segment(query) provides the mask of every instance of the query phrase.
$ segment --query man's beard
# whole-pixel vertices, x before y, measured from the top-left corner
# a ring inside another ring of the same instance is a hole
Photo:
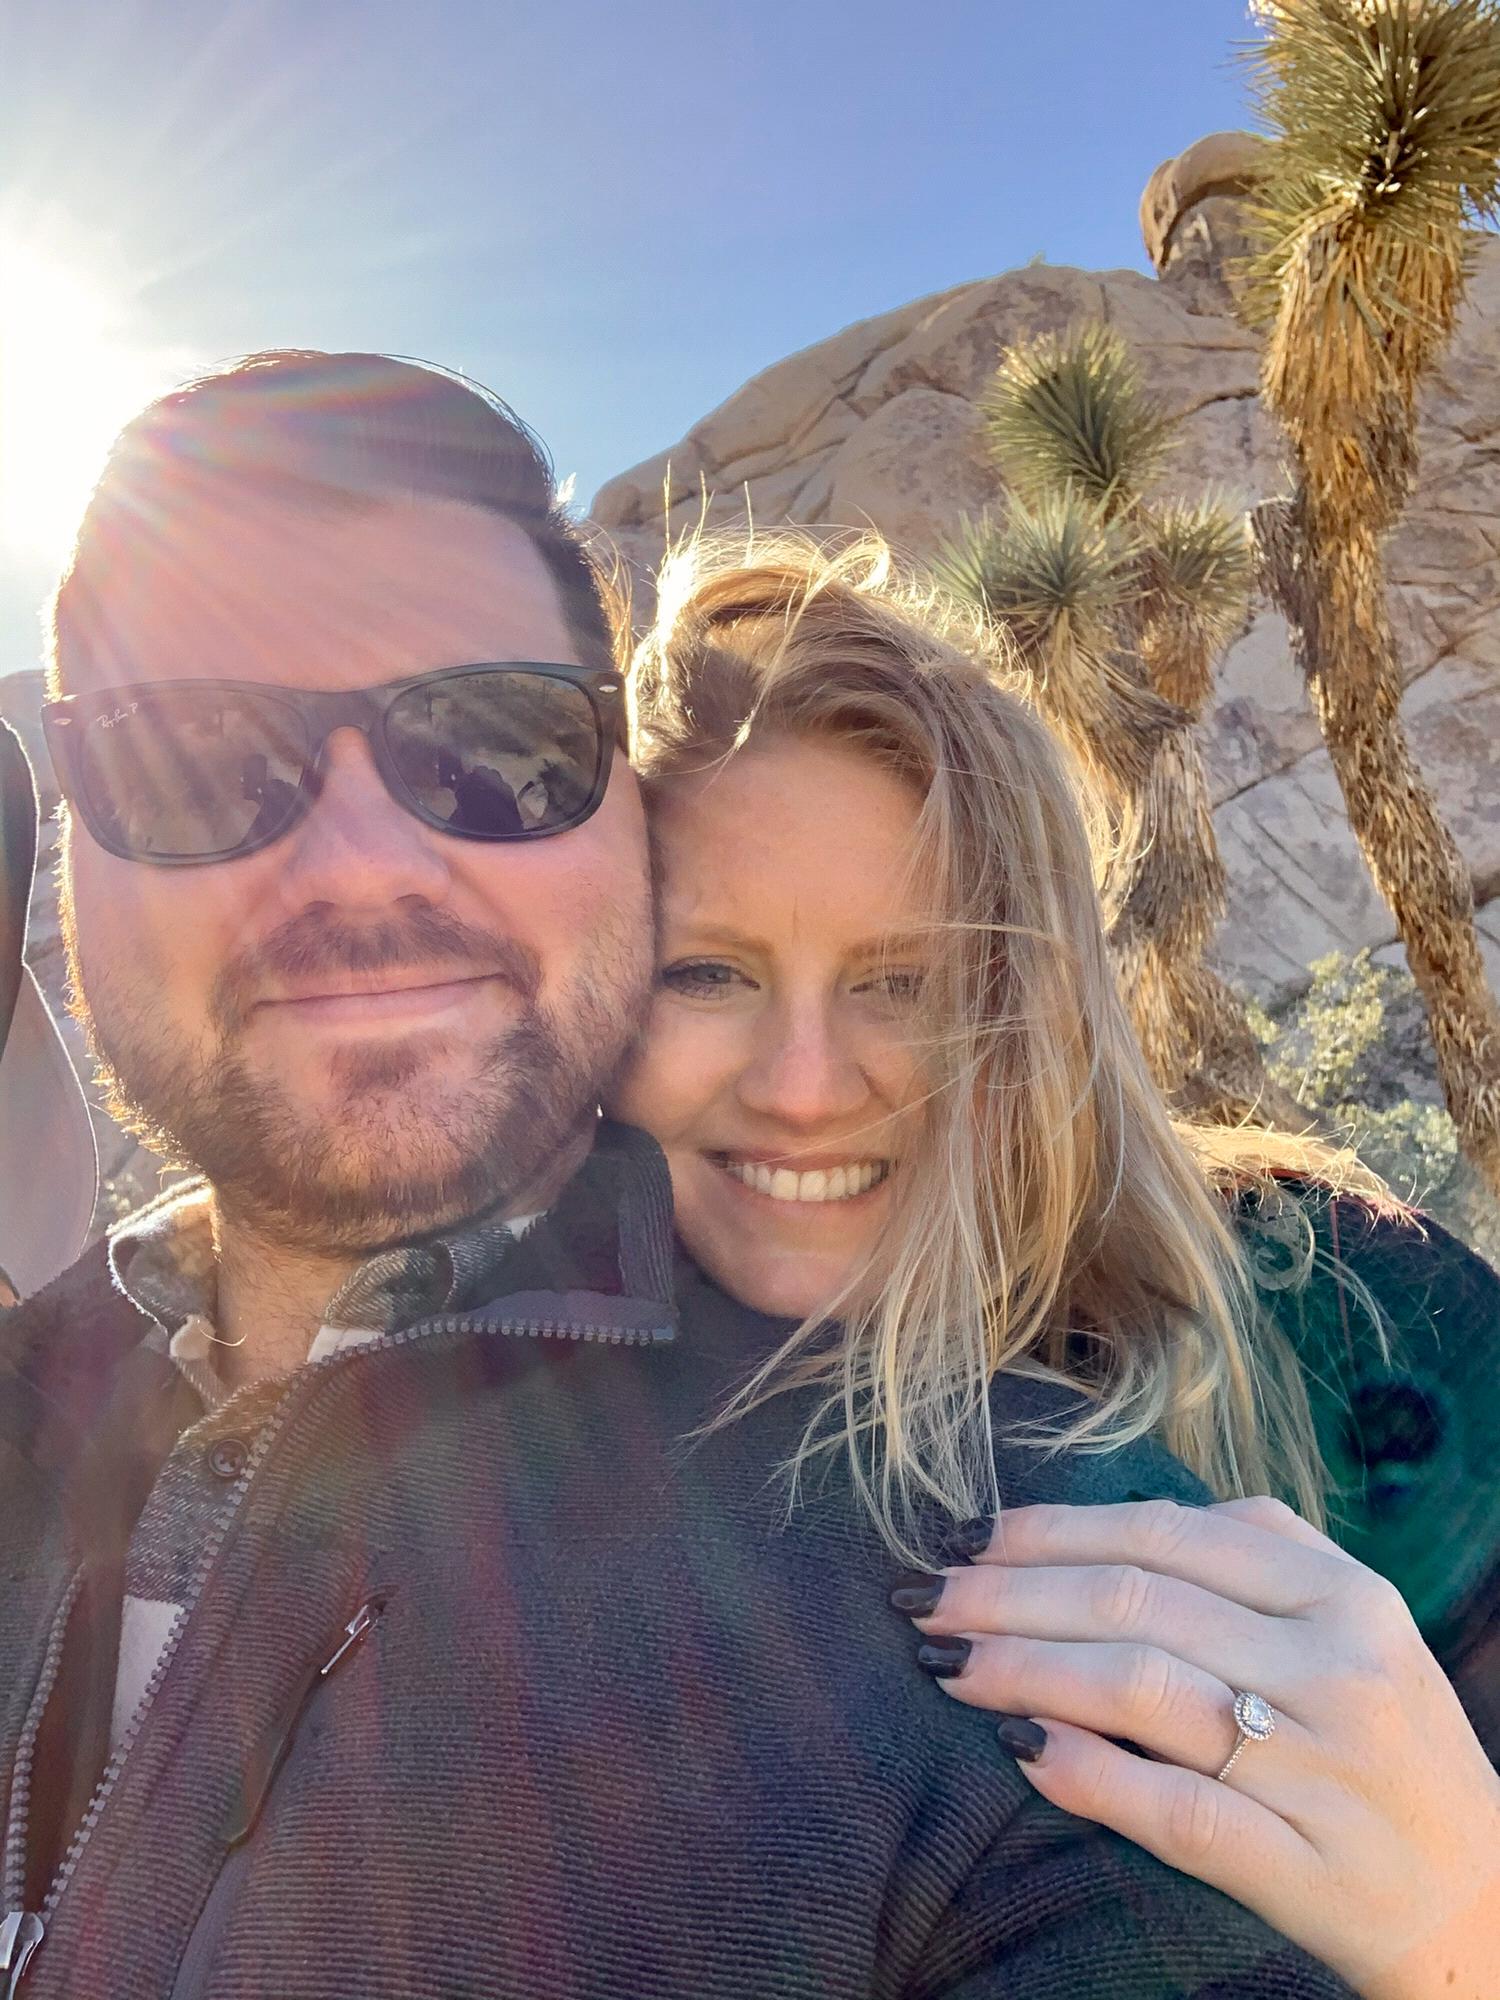
[[[225,968],[210,999],[208,1052],[187,1049],[158,1023],[150,975],[103,972],[81,955],[67,897],[62,912],[74,1011],[87,1036],[111,1115],[157,1154],[208,1179],[221,1212],[286,1246],[322,1252],[364,1252],[436,1230],[482,1211],[508,1213],[555,1187],[559,1164],[591,1123],[605,1084],[644,1020],[651,978],[650,919],[643,885],[641,904],[615,913],[569,981],[546,1008],[540,1004],[541,970],[533,954],[510,938],[469,928],[444,911],[424,905],[399,924],[359,929],[301,915]],[[246,1060],[241,1042],[258,994],[276,981],[327,973],[378,972],[396,968],[431,970],[434,980],[492,972],[507,981],[519,1002],[520,1015],[476,1051],[472,1070],[452,1080],[430,1056],[430,1039],[345,1047],[330,1057],[331,1090],[315,1109],[301,1107],[282,1083]]]

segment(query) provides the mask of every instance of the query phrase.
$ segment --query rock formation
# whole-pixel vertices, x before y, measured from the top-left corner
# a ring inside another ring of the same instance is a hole
[[[815,531],[875,528],[913,557],[924,557],[997,490],[981,445],[977,399],[1002,347],[1019,338],[1094,316],[1121,329],[1140,356],[1147,378],[1185,428],[1170,484],[1183,492],[1211,486],[1247,504],[1284,489],[1274,434],[1257,404],[1257,343],[1230,314],[1240,208],[1262,142],[1246,133],[1204,139],[1154,174],[1142,204],[1143,231],[1159,275],[1035,265],[948,291],[855,325],[759,374],[667,451],[608,482],[595,498],[591,518],[643,579],[665,544],[703,518],[712,529],[791,522]],[[1393,606],[1409,675],[1407,710],[1414,744],[1472,869],[1493,976],[1500,983],[1500,240],[1480,241],[1469,306],[1424,407],[1422,477],[1392,551]],[[1334,950],[1401,949],[1346,824],[1341,798],[1276,615],[1262,609],[1228,656],[1204,731],[1219,831],[1231,875],[1231,904],[1216,950],[1228,976],[1271,1001],[1299,989],[1310,960]]]

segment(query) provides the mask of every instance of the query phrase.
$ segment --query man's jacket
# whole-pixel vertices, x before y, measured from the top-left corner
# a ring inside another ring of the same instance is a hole
[[[793,1394],[707,1435],[701,1427],[782,1331],[679,1267],[674,1306],[669,1195],[660,1156],[636,1134],[609,1133],[548,1221],[517,1243],[491,1305],[303,1369],[246,1463],[137,1721],[107,1758],[123,1546],[175,1434],[173,1376],[95,1253],[0,1327],[0,1814],[5,1898],[21,2000],[823,2000],[879,1995],[1021,2000],[1342,1996],[1347,1989],[1227,1899],[1040,1800],[995,1742],[991,1720],[944,1698],[915,1667],[912,1626],[884,1607],[891,1565],[835,1471],[789,1513],[778,1472],[809,1414]],[[1176,1462],[1148,1444],[1101,1459],[1001,1450],[1007,1501],[1202,1494]],[[234,1401],[196,1427],[208,1479],[233,1466]],[[1053,1391],[1017,1380],[1002,1390],[1002,1415],[1033,1420],[1057,1405]]]

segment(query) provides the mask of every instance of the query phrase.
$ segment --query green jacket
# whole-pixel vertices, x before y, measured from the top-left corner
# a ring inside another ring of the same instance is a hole
[[[1378,1215],[1364,1201],[1289,1181],[1290,1209],[1247,1196],[1237,1218],[1265,1306],[1295,1349],[1309,1393],[1323,1456],[1335,1483],[1329,1532],[1353,1555],[1395,1583],[1448,1672],[1492,1758],[1500,1758],[1500,1275],[1433,1221]]]

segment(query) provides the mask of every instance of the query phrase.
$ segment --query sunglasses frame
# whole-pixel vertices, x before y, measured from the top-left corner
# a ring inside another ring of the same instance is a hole
[[[118,858],[163,867],[211,865],[243,858],[279,840],[302,820],[320,795],[327,739],[338,728],[355,727],[363,734],[391,800],[423,823],[451,837],[497,845],[551,838],[585,824],[602,802],[611,772],[615,746],[624,731],[625,687],[618,670],[557,662],[480,661],[437,669],[372,687],[345,691],[304,689],[280,683],[191,677],[124,684],[48,700],[41,709],[45,737],[61,791],[97,844]],[[231,848],[206,854],[143,853],[111,837],[88,796],[81,769],[80,726],[132,700],[195,688],[273,698],[296,712],[306,739],[294,806],[275,829]],[[397,701],[414,690],[478,673],[497,676],[523,674],[564,681],[587,697],[595,722],[598,754],[593,785],[584,806],[564,824],[493,835],[454,827],[428,811],[405,785],[385,735],[387,715]]]

